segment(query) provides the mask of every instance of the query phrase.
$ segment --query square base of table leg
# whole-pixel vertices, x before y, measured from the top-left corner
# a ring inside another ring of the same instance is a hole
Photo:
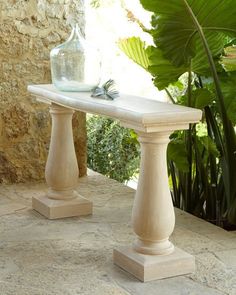
[[[68,200],[59,200],[49,199],[49,198],[45,196],[37,197],[33,197],[32,200],[32,208],[49,219],[56,219],[68,217],[79,216],[89,215],[92,214],[93,206],[92,202],[91,202],[84,198],[78,195],[79,196],[74,199]]]
[[[191,255],[178,248],[175,247],[174,252],[168,255],[158,256],[160,255],[146,255],[136,252],[132,248],[128,247],[122,247],[113,251],[113,259],[114,263],[120,267],[133,275],[140,280],[144,282],[149,281],[182,275],[192,273],[195,271],[195,258]]]

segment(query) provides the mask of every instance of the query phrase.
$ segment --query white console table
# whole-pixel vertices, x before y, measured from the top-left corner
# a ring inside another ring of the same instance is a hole
[[[132,214],[132,226],[137,237],[133,245],[114,250],[114,263],[144,281],[180,275],[193,272],[195,267],[194,257],[183,251],[173,246],[169,239],[174,229],[175,221],[175,215],[169,188],[166,160],[166,151],[169,140],[169,135],[175,130],[187,129],[190,123],[197,123],[201,118],[203,112],[199,110],[129,95],[122,95],[114,101],[109,101],[91,97],[90,93],[68,92],[60,92],[52,85],[32,85],[27,88],[37,99],[50,104],[50,111],[52,118],[52,129],[51,140],[45,175],[49,187],[48,194],[43,197],[33,197],[33,208],[48,218],[52,219],[73,216],[92,214],[92,203],[80,196],[74,191],[78,180],[78,169],[73,140],[72,127],[72,117],[74,110],[107,116],[118,120],[122,126],[134,129],[138,134],[139,141],[141,145],[141,155],[140,174]]]

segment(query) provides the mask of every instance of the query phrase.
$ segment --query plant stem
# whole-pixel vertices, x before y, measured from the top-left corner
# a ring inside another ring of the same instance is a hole
[[[214,82],[217,96],[219,101],[221,114],[225,133],[226,137],[230,134],[227,122],[228,122],[228,119],[224,102],[224,99],[220,84],[219,78],[217,72],[213,58],[209,47],[203,31],[202,28],[194,14],[191,8],[186,0],[183,0],[191,16],[202,41],[206,54],[207,55]]]
[[[169,88],[165,88],[165,91],[172,102],[173,104],[177,104],[176,103],[173,97],[168,89]]]
[[[188,107],[191,107],[192,105],[192,78],[191,63],[190,66],[188,73],[188,86],[187,90],[188,94]]]
[[[188,155],[189,169],[189,171],[187,175],[186,184],[186,191],[187,195],[186,196],[186,200],[187,200],[191,199],[192,193],[192,157],[192,126],[193,125],[189,124],[189,128],[187,132],[187,139],[186,137],[187,143],[186,141]],[[188,86],[187,90],[188,94],[188,106],[191,107],[192,105],[192,78],[191,63],[190,66],[188,73]],[[191,201],[187,203],[187,210],[191,211],[191,207],[192,203]]]

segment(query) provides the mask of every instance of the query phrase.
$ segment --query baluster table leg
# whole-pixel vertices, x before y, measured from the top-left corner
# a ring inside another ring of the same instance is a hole
[[[174,209],[169,189],[166,156],[166,152],[170,133],[166,132],[158,133],[139,133],[139,141],[141,145],[141,160],[139,181],[135,197],[132,215],[132,225],[137,238],[132,247],[123,247],[114,250],[114,263],[136,276],[140,280],[145,281],[181,275],[193,272],[195,268],[195,261],[193,256],[177,248],[169,241],[169,236],[173,233],[175,222],[175,218]]]
[[[50,112],[52,119],[52,128],[51,139],[48,158],[47,161],[45,173],[46,182],[49,188],[46,196],[33,197],[32,204],[33,209],[50,219],[92,214],[92,203],[79,195],[75,190],[78,180],[79,171],[74,146],[72,126],[72,116],[74,111],[70,109],[53,104],[50,106]]]

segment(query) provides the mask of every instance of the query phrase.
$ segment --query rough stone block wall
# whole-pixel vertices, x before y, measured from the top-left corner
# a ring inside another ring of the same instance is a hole
[[[0,183],[24,182],[31,180],[39,180],[44,178],[44,170],[50,139],[50,117],[48,111],[48,106],[36,102],[27,92],[27,85],[34,84],[51,83],[50,70],[49,53],[51,49],[64,41],[68,36],[70,28],[66,21],[71,14],[77,15],[82,30],[84,26],[84,5],[83,0],[1,0],[0,2]],[[73,120],[76,151],[81,175],[86,174],[86,138],[85,115],[81,113],[76,113]]]

